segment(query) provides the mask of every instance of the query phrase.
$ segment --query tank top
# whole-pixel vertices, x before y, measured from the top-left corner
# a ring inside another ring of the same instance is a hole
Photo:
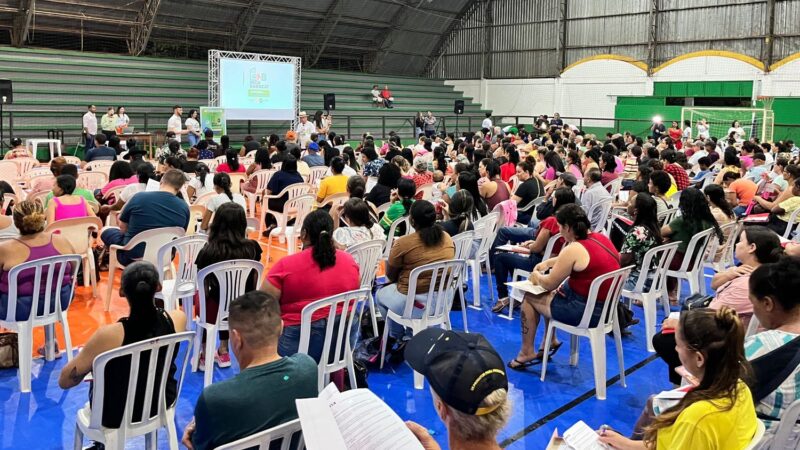
[[[102,426],[110,428],[119,428],[124,413],[124,409],[130,375],[130,356],[109,362],[105,370],[105,391],[103,399],[103,411]],[[174,323],[169,315],[161,308],[157,308],[154,320],[145,322],[146,328],[130,322],[127,317],[119,319],[124,331],[123,346],[156,337],[175,333]],[[132,417],[133,421],[141,420],[150,358],[149,351],[142,355],[139,364],[139,383],[137,383]],[[177,370],[175,360],[178,351],[174,351],[166,385],[166,403],[168,408],[175,402],[177,395],[177,381],[175,377]],[[166,356],[166,348],[159,352],[154,385],[158,386],[161,380],[159,375],[163,369]],[[154,394],[150,412],[151,417],[158,413],[158,403]],[[92,390],[90,390],[90,400],[92,397]]]
[[[57,197],[53,197],[53,201],[56,203],[55,214],[55,221],[67,219],[85,217],[87,216],[85,199],[79,195],[79,203],[75,204],[65,204]]]
[[[493,210],[497,204],[510,198],[510,193],[506,184],[501,181],[496,181],[497,187],[495,193],[491,196],[486,198],[486,202],[489,213]]]
[[[51,234],[49,242],[41,246],[30,246],[22,240],[16,238],[15,240],[29,248],[29,254],[27,258],[23,263],[54,256],[59,256],[62,254],[53,246]],[[17,279],[17,296],[28,297],[32,296],[35,282],[35,269],[29,269],[21,272]],[[2,270],[2,266],[0,266],[0,292],[9,293],[9,272]],[[64,274],[63,283],[66,287],[70,285],[72,265],[68,265],[65,269]],[[44,293],[46,289],[46,277],[49,269],[45,268],[42,271],[42,278],[40,292]]]
[[[589,233],[586,239],[575,241],[586,249],[590,258],[589,263],[583,271],[578,272],[573,270],[570,275],[569,282],[570,288],[577,294],[585,298],[588,297],[591,284],[594,279],[620,268],[619,259],[619,254],[607,236],[600,233]],[[598,294],[598,301],[603,301],[608,292],[610,283],[604,283],[600,288]]]

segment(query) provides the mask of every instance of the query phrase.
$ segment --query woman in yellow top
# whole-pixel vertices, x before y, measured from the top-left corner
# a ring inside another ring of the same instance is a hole
[[[613,431],[600,431],[600,440],[614,449],[642,449],[741,450],[749,445],[757,429],[757,419],[750,390],[741,379],[751,370],[744,355],[744,328],[735,311],[727,307],[716,310],[705,308],[684,311],[681,315],[675,333],[677,350],[683,367],[694,379],[695,387],[673,406],[663,411],[644,429],[644,441],[637,441],[626,438]]]
[[[726,149],[723,157],[724,165],[722,169],[718,172],[714,180],[714,184],[722,185],[722,179],[725,173],[729,172],[742,174],[741,167],[741,163],[739,158],[736,154],[735,150],[730,150]]]
[[[332,175],[324,178],[320,182],[319,189],[317,195],[317,202],[321,203],[328,197],[332,195],[347,192],[347,185],[348,177],[342,173],[346,164],[340,156],[337,156],[332,158],[330,167]]]

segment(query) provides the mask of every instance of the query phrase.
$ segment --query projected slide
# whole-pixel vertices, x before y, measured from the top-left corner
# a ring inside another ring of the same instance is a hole
[[[226,110],[226,119],[253,120],[293,120],[295,113],[295,64],[287,63],[233,59],[222,58],[220,62],[220,106]]]

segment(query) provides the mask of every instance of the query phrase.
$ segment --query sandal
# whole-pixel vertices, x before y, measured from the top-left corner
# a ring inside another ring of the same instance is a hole
[[[541,363],[543,357],[541,353],[539,353],[533,359],[524,362],[519,360],[515,358],[511,361],[507,363],[507,367],[513,370],[524,371],[531,366],[536,365]]]
[[[492,312],[497,313],[499,313],[506,309],[509,305],[510,301],[508,297],[504,297],[504,298],[498,300],[492,308]]]
[[[561,341],[553,345],[551,345],[550,350],[548,353],[548,358],[552,358],[561,347],[563,345],[563,341]]]

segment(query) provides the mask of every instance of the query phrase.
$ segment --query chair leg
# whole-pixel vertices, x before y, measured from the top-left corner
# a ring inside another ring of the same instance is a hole
[[[358,387],[356,383],[355,372],[352,356],[352,352],[348,352],[347,359],[347,366],[351,388],[351,389],[355,389]]]
[[[45,342],[44,346],[45,354],[45,360],[49,362],[55,360],[55,349],[56,345],[55,330],[55,325],[52,323],[44,326],[45,336]]]
[[[462,320],[463,320],[464,332],[467,333],[469,332],[468,327],[467,310],[465,298],[465,293],[463,288],[463,284],[461,284],[461,280],[458,280],[459,285],[458,287],[460,300],[461,304]]]
[[[18,341],[19,367],[18,371],[20,383],[20,392],[31,392],[32,362],[32,330],[26,322],[25,324],[19,324]]]
[[[194,372],[198,371],[200,353],[202,349],[202,336],[203,328],[195,323],[195,332],[194,343],[192,347],[193,352],[191,362],[191,371]]]
[[[89,272],[89,280],[92,287],[92,293],[94,298],[98,297],[97,288],[97,279],[95,258],[91,248],[87,254],[87,262],[88,270],[84,270],[85,273]]]
[[[570,335],[570,360],[569,364],[572,366],[577,366],[579,357],[579,339],[577,335]]]
[[[706,295],[706,291],[707,291],[706,287],[705,276],[705,270],[703,266],[701,265],[699,269],[698,268],[697,279],[699,291],[701,295]]]
[[[478,260],[470,260],[468,264],[470,265],[472,282],[473,296],[473,303],[470,307],[474,309],[480,310],[480,268]]]
[[[105,310],[106,312],[110,311],[111,295],[112,297],[114,282],[114,278],[117,264],[116,259],[116,253],[109,256],[109,267],[107,283],[107,294],[105,300]]]
[[[111,450],[124,450],[126,438],[120,431],[115,429],[116,430],[110,430],[105,433],[104,437],[105,441],[104,444],[106,449]]]
[[[502,315],[499,317],[502,317],[508,320],[513,320],[513,312],[515,300],[511,295],[512,290],[509,294],[508,298],[509,300],[508,311],[507,315]]]
[[[168,445],[170,450],[178,450],[179,448],[178,442],[179,438],[176,428],[175,421],[175,408],[170,408],[172,409],[167,409],[167,418],[166,422],[167,438]]]
[[[72,344],[71,337],[68,320],[67,312],[65,311],[61,313],[61,317],[62,331],[64,335],[65,347],[66,356],[68,361],[71,361],[73,358]]]
[[[380,365],[380,369],[383,369],[385,357],[386,349],[388,342],[388,340],[390,325],[391,318],[387,315],[386,319],[385,317],[384,331],[381,342],[381,350]]]
[[[209,386],[213,381],[214,358],[217,335],[217,327],[212,327],[206,332],[205,355],[204,378],[204,387]]]
[[[551,345],[555,329],[551,320],[547,329],[544,346],[542,366],[540,380],[543,381],[545,380],[547,365],[549,357],[549,352]]]
[[[617,322],[616,317],[613,326],[613,331],[617,354],[618,359],[618,363],[620,371],[620,382],[623,387],[627,387],[625,379],[625,368],[621,338],[621,332],[618,321]]]
[[[157,431],[152,432],[145,435],[145,449],[150,450],[156,450],[157,448]]]
[[[424,388],[424,379],[423,375],[414,370],[413,375],[414,387],[416,390],[420,390]],[[411,326],[412,330],[412,337],[415,336],[424,329],[421,322],[417,320],[413,321]]]
[[[85,287],[90,285],[89,271],[88,256],[88,255],[84,256],[83,256],[82,260],[81,260],[83,276],[83,286]],[[91,249],[90,251],[87,253],[91,253]]]
[[[598,400],[606,400],[606,365],[605,336],[600,327],[590,331],[589,337],[593,363],[596,396]]]
[[[83,446],[83,434],[80,428],[76,423],[75,429],[74,440],[73,450],[82,450]]]
[[[371,292],[368,298],[368,303],[371,315],[372,323],[373,330],[374,336],[378,337],[378,327],[376,313],[375,301],[374,297]],[[462,301],[463,303],[463,298]]]
[[[496,292],[494,286],[494,282],[491,269],[491,265],[489,257],[488,258],[488,254],[485,261],[485,266],[487,274],[488,280],[489,296],[491,300],[491,304],[494,304],[496,300],[495,295]]]
[[[642,300],[645,323],[646,337],[646,345],[647,351],[651,353],[655,351],[652,344],[652,339],[655,333],[656,321],[657,303],[661,298],[652,298],[649,293],[644,293],[641,298]],[[614,326],[617,326],[616,321]]]

